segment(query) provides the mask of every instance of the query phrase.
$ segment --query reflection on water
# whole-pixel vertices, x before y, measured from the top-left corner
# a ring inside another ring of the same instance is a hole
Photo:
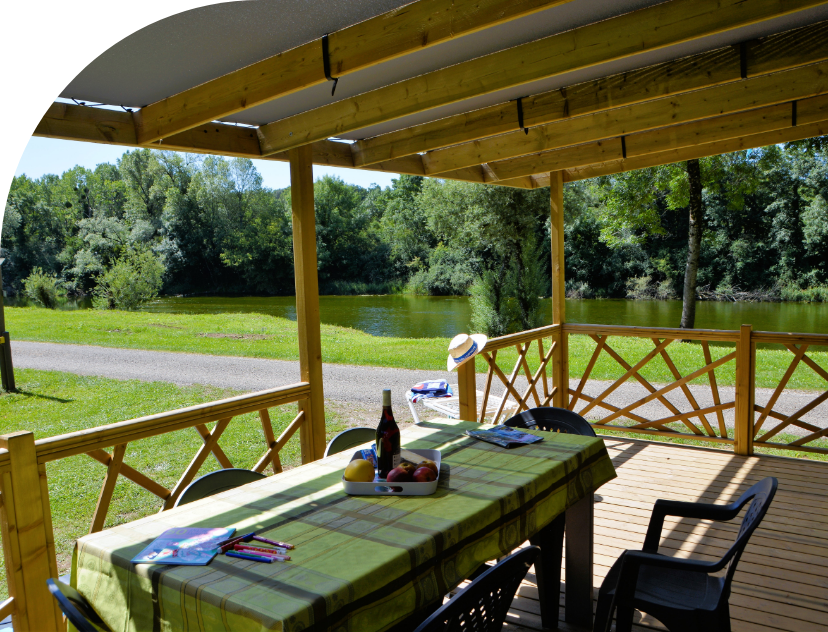
[[[470,308],[467,297],[426,297],[392,295],[388,296],[324,296],[320,298],[321,322],[362,330],[373,335],[417,338],[450,337],[459,332],[468,331]],[[828,333],[828,304],[786,303],[746,303],[698,302],[696,327],[716,329],[738,329],[741,324],[751,324],[755,330],[815,333]],[[680,321],[681,301],[566,300],[566,318],[567,322],[662,327],[677,327]],[[211,314],[235,312],[247,313],[256,312],[295,320],[295,297],[167,297],[156,299],[143,307],[142,311],[170,313]],[[551,323],[551,300],[542,300],[545,324]],[[65,309],[83,309],[91,306],[88,300],[65,305]],[[14,300],[7,300],[6,305],[14,305]]]

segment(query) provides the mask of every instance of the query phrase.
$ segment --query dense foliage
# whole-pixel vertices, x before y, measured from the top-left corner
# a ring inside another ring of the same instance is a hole
[[[101,303],[114,304],[119,295],[127,307],[156,292],[290,294],[293,290],[290,190],[268,190],[251,160],[194,156],[146,150],[126,151],[117,165],[103,164],[93,170],[77,167],[59,176],[15,177],[6,205],[2,236],[6,288],[22,292],[25,280],[37,269],[40,287],[51,278],[70,294],[93,294]],[[364,189],[327,176],[315,183],[320,288],[323,293],[408,291],[432,294],[473,294],[493,332],[533,325],[538,294],[549,294],[549,218],[547,190],[528,191],[402,176],[390,187]],[[828,144],[819,139],[702,160],[704,227],[699,270],[699,293],[714,298],[747,292],[766,297],[828,299]],[[567,292],[581,297],[672,296],[680,295],[687,253],[687,192],[681,164],[568,184],[565,191]]]

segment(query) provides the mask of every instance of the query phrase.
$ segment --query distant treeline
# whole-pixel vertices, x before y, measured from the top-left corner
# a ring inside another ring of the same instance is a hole
[[[268,190],[251,160],[202,157],[150,150],[126,151],[116,165],[102,163],[94,170],[77,167],[60,175],[14,177],[3,220],[2,249],[6,290],[20,291],[32,271],[52,277],[69,294],[91,294],[109,271],[111,285],[119,262],[131,270],[158,269],[162,293],[293,294],[290,189]],[[431,294],[466,294],[483,276],[534,275],[525,291],[549,294],[549,193],[402,176],[390,187],[361,188],[327,176],[315,182],[320,291],[333,294],[403,292]],[[828,299],[828,154],[824,143],[816,140],[732,154],[701,165],[708,172],[704,188],[705,223],[699,271],[699,293],[706,298],[751,298]],[[668,171],[653,169],[565,185],[567,291],[571,297],[672,297],[680,295],[687,256],[688,213],[681,208],[681,182]]]

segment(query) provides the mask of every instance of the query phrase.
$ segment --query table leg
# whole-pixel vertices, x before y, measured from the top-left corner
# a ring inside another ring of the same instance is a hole
[[[530,539],[530,543],[540,547],[541,551],[534,565],[539,597],[542,627],[548,629],[558,629],[560,594],[560,581],[562,561],[565,515],[562,514]]]
[[[565,595],[565,622],[591,629],[593,622],[593,532],[594,528],[593,509],[593,494],[590,493],[566,511],[566,556],[565,579],[566,590]]]

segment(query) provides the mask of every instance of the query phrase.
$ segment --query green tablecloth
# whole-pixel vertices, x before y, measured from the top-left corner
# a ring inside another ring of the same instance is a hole
[[[530,446],[507,450],[468,438],[463,432],[480,424],[440,419],[409,428],[402,433],[404,447],[442,449],[442,483],[434,495],[422,497],[351,497],[342,492],[340,478],[351,450],[212,497],[79,539],[72,567],[73,582],[113,630],[325,630],[370,632],[385,629],[447,593],[484,561],[507,554],[584,496],[616,476],[602,439],[565,434],[539,432],[546,440]],[[218,556],[207,567],[132,565],[129,560],[165,530],[175,527],[231,527],[295,544],[291,562],[266,564]]]

